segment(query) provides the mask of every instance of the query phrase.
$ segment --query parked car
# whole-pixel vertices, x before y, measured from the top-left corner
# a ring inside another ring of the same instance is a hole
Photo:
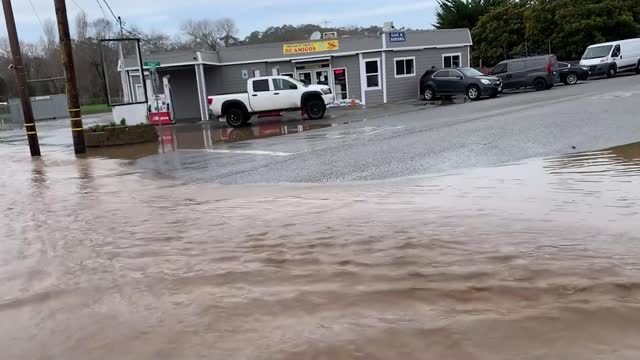
[[[592,45],[587,48],[580,62],[580,66],[586,66],[591,76],[600,76],[605,75],[610,78],[615,77],[617,73],[625,71],[634,71],[640,75],[640,37],[633,39],[629,39]]]
[[[494,98],[502,91],[502,83],[499,78],[492,76],[485,76],[480,72],[472,68],[464,67],[466,68],[430,69],[421,77],[420,84],[420,90],[422,95],[425,100],[429,101],[438,97],[460,95],[465,95],[471,100],[476,100],[484,96]]]
[[[566,85],[573,85],[577,83],[581,80],[583,81],[588,79],[589,75],[589,72],[586,67],[573,65],[565,62],[558,62],[558,69],[560,77],[560,81]]]
[[[558,63],[555,55],[542,55],[544,56],[529,57],[506,60],[501,62],[494,67],[489,74],[499,77],[502,81],[504,89],[515,89],[531,87],[538,91],[549,89],[556,83],[560,81],[558,69]]]
[[[269,76],[249,79],[247,83],[248,92],[232,94],[209,96],[208,103],[212,115],[219,118],[226,117],[226,121],[232,128],[240,127],[248,123],[253,115],[272,116],[280,115],[284,111],[300,110],[312,120],[323,118],[326,110],[326,105],[334,102],[334,96],[329,86],[323,85],[308,85],[287,76]]]

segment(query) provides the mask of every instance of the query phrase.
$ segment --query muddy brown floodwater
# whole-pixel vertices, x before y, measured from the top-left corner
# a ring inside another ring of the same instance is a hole
[[[606,150],[432,176],[343,185],[249,185],[182,184],[139,172],[130,162],[104,159],[71,159],[67,155],[49,151],[45,159],[33,161],[10,145],[1,148],[4,161],[0,181],[0,346],[3,359],[125,360],[164,359],[574,359],[640,359],[640,144]]]

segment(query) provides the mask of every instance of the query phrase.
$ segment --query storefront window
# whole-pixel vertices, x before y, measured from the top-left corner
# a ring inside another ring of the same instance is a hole
[[[365,60],[366,89],[380,89],[380,59],[375,59],[373,60]]]
[[[395,58],[395,78],[402,77],[406,77],[415,76],[415,57],[408,58]]]
[[[459,54],[444,54],[443,57],[443,67],[446,68],[455,68],[460,67],[461,61],[461,54],[457,53]]]

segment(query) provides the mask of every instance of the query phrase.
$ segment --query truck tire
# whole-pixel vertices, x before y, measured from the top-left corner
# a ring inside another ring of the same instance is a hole
[[[548,89],[548,86],[546,82],[543,78],[536,78],[533,83],[533,86],[536,91],[540,91]]]
[[[615,66],[613,64],[608,70],[607,74],[607,78],[612,78],[616,77],[617,73],[617,70]]]
[[[637,73],[635,74],[640,74],[640,60],[639,60],[635,71]]]
[[[235,107],[230,109],[226,113],[226,121],[229,126],[234,128],[238,128],[244,126],[248,121],[248,117],[246,113],[240,108]]]
[[[321,119],[324,117],[326,110],[326,106],[323,100],[319,99],[312,99],[307,102],[305,108],[305,112],[310,120],[314,120]]]

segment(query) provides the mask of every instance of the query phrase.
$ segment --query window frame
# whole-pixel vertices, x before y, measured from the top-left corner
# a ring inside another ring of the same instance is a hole
[[[280,77],[275,77],[271,79],[271,84],[273,87],[273,91],[287,91],[296,90],[298,89],[298,85],[291,81],[287,79]],[[276,83],[277,81],[286,82],[292,85],[296,86],[296,88],[294,89],[290,88],[286,88],[278,89],[276,85]]]
[[[462,53],[458,52],[459,53],[446,53],[442,54],[442,68],[451,68],[455,69],[456,68],[452,66],[450,67],[446,67],[445,64],[445,58],[447,57],[451,57],[458,56],[459,60],[459,65],[456,67],[462,67]],[[451,61],[451,62],[453,66],[453,61]]]
[[[438,70],[433,74],[431,76],[432,78],[437,79],[448,79],[449,77],[449,73],[448,72],[451,71],[447,68],[448,69],[442,69]],[[443,72],[447,72],[447,75],[446,77],[435,77],[440,73],[445,73]]]
[[[253,93],[260,93],[273,91],[271,87],[272,85],[268,78],[264,78],[260,79],[254,79],[252,82],[252,87]],[[266,82],[267,86],[267,89],[265,90],[256,90],[256,88],[255,86],[257,82]]]
[[[362,65],[364,71],[363,72],[364,83],[365,87],[364,86],[365,91],[374,90],[378,90],[382,89],[382,78],[381,76],[382,72],[381,65],[381,58],[369,58],[363,59]],[[377,75],[378,79],[378,87],[368,87],[367,76]],[[366,64],[369,62],[377,62],[377,73],[367,73]]]
[[[504,62],[500,62],[502,63],[498,63],[492,70],[492,74],[495,75],[499,75],[504,74],[509,72],[509,70],[508,63]],[[499,66],[504,66],[505,70],[499,73],[495,73],[494,70]]]
[[[410,57],[397,57],[393,59],[394,63],[394,72],[395,78],[400,78],[415,77],[416,75],[416,59],[415,55]],[[414,72],[411,74],[407,74],[399,75],[398,72],[398,66],[397,62],[399,61],[403,61],[404,69],[406,73],[406,61],[408,60],[412,60],[413,62],[412,71]]]
[[[612,50],[611,53],[611,57],[620,57],[622,55],[621,52],[621,46],[619,44],[615,44],[617,45],[614,45]],[[617,55],[613,55],[616,53],[617,50]]]

